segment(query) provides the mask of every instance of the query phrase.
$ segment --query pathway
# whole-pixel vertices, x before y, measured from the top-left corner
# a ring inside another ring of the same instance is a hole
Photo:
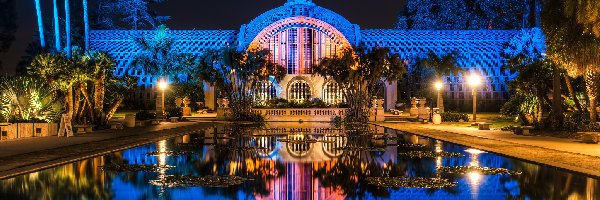
[[[128,128],[121,130],[104,130],[72,137],[51,137],[31,138],[0,142],[0,179],[16,175],[30,172],[96,156],[153,142],[175,136],[200,130],[208,125],[208,123],[190,122],[185,122],[173,123],[163,122],[159,125],[143,127]]]
[[[446,125],[432,125],[416,123],[383,123],[376,124],[386,127],[406,132],[454,143],[509,156],[564,169],[600,177],[600,144],[588,144],[573,140],[557,138],[537,136],[520,136],[514,135],[510,132],[497,130],[479,130],[469,127],[462,127]]]

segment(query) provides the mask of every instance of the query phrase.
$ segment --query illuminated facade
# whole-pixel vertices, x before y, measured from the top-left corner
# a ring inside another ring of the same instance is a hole
[[[278,83],[261,83],[254,92],[257,99],[269,99],[277,97],[293,100],[320,98],[327,102],[332,103],[343,101],[341,92],[335,83],[320,77],[310,75],[311,65],[319,62],[322,58],[335,55],[343,48],[355,46],[362,44],[368,47],[387,47],[413,64],[417,57],[424,57],[430,50],[440,54],[455,51],[459,53],[458,64],[471,73],[479,73],[484,79],[484,86],[478,88],[479,99],[483,102],[502,101],[508,98],[507,82],[517,76],[512,72],[500,68],[504,60],[501,56],[504,44],[512,39],[520,31],[504,30],[462,30],[452,31],[373,29],[361,30],[359,26],[350,22],[335,12],[316,5],[311,0],[289,0],[284,5],[266,12],[244,25],[238,30],[172,30],[176,48],[182,52],[200,55],[204,50],[232,46],[240,49],[257,48],[266,48],[272,51],[272,60],[286,67],[288,75]],[[134,96],[135,100],[152,106],[155,98],[155,86],[156,77],[134,70],[130,66],[134,54],[139,51],[133,40],[134,36],[143,35],[151,36],[155,31],[109,30],[96,30],[91,32],[90,43],[92,48],[107,51],[117,59],[117,75],[128,74],[139,76],[141,88]],[[444,92],[447,101],[464,102],[472,99],[470,90],[462,76],[449,76],[444,79],[446,86]],[[386,84],[384,93],[386,109],[393,108],[398,96],[398,88],[397,83]],[[214,108],[215,90],[207,87],[205,90],[207,106]]]

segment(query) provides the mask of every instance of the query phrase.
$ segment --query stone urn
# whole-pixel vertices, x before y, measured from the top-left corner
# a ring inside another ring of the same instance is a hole
[[[181,98],[176,98],[175,101],[175,103],[177,107],[181,107],[182,103],[183,103],[183,99]]]
[[[414,96],[412,99],[411,97],[411,108],[417,108],[417,100]]]
[[[183,98],[182,100],[184,107],[189,107],[189,105],[191,102],[189,98],[187,97]]]
[[[435,113],[432,118],[432,120],[433,124],[438,125],[442,123],[442,119],[440,114],[439,113]]]

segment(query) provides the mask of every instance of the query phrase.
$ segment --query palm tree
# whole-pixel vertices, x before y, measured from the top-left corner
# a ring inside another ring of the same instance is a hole
[[[406,72],[406,62],[400,58],[398,54],[391,54],[389,49],[377,47],[367,50],[363,47],[359,47],[355,50],[351,49],[345,49],[338,55],[334,57],[325,58],[319,63],[313,67],[313,74],[332,79],[338,83],[343,91],[347,102],[350,106],[350,114],[346,116],[349,121],[366,121],[368,118],[367,110],[372,98],[370,92],[374,91],[378,82],[383,81],[391,82],[400,79]]]
[[[450,53],[442,56],[441,57],[432,51],[428,52],[428,58],[423,60],[422,63],[425,67],[430,69],[434,71],[436,80],[443,83],[443,77],[451,75],[457,75],[463,71],[456,63],[457,55],[455,52]],[[440,112],[444,112],[443,97],[442,93],[438,96],[437,103]]]
[[[70,5],[69,0],[65,0],[65,19],[66,37],[66,48],[67,58],[71,58],[72,53],[71,50],[71,46],[70,19],[70,8],[69,10]]]
[[[57,97],[56,88],[52,85],[48,84],[44,81],[34,77],[26,76],[18,76],[10,77],[1,75],[0,80],[0,109],[0,118],[7,120],[12,118],[18,120],[30,120],[34,119],[45,120],[49,122],[53,122],[59,120],[59,114],[62,108],[61,103]]]
[[[60,25],[58,13],[57,0],[53,0],[54,24],[55,43],[55,47],[56,51],[61,51],[60,34]]]
[[[40,40],[40,44],[42,48],[45,48],[46,46],[44,35],[44,31],[42,17],[40,2],[40,0],[35,0],[36,13],[37,17],[38,25],[38,29]]]
[[[84,33],[85,49],[87,50],[89,47],[89,26],[88,9],[88,0],[82,0],[83,8],[83,12],[84,12],[83,16],[84,20]]]

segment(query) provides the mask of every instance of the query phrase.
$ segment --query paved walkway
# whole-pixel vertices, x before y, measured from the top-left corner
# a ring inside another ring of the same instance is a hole
[[[428,125],[417,123],[384,123],[377,123],[379,125],[418,135],[429,137],[445,141],[463,145],[487,151],[527,160],[536,163],[547,165],[600,177],[600,144],[590,144],[582,143],[576,140],[537,136],[517,136],[508,131],[492,130],[479,130],[469,127],[463,127],[447,125]]]
[[[104,130],[72,137],[51,137],[31,138],[0,142],[0,179],[16,175],[30,172],[96,156],[145,144],[167,138],[200,130],[207,126],[207,123],[191,122],[185,122],[173,123],[163,122],[159,125],[131,128],[127,128],[123,130]]]

